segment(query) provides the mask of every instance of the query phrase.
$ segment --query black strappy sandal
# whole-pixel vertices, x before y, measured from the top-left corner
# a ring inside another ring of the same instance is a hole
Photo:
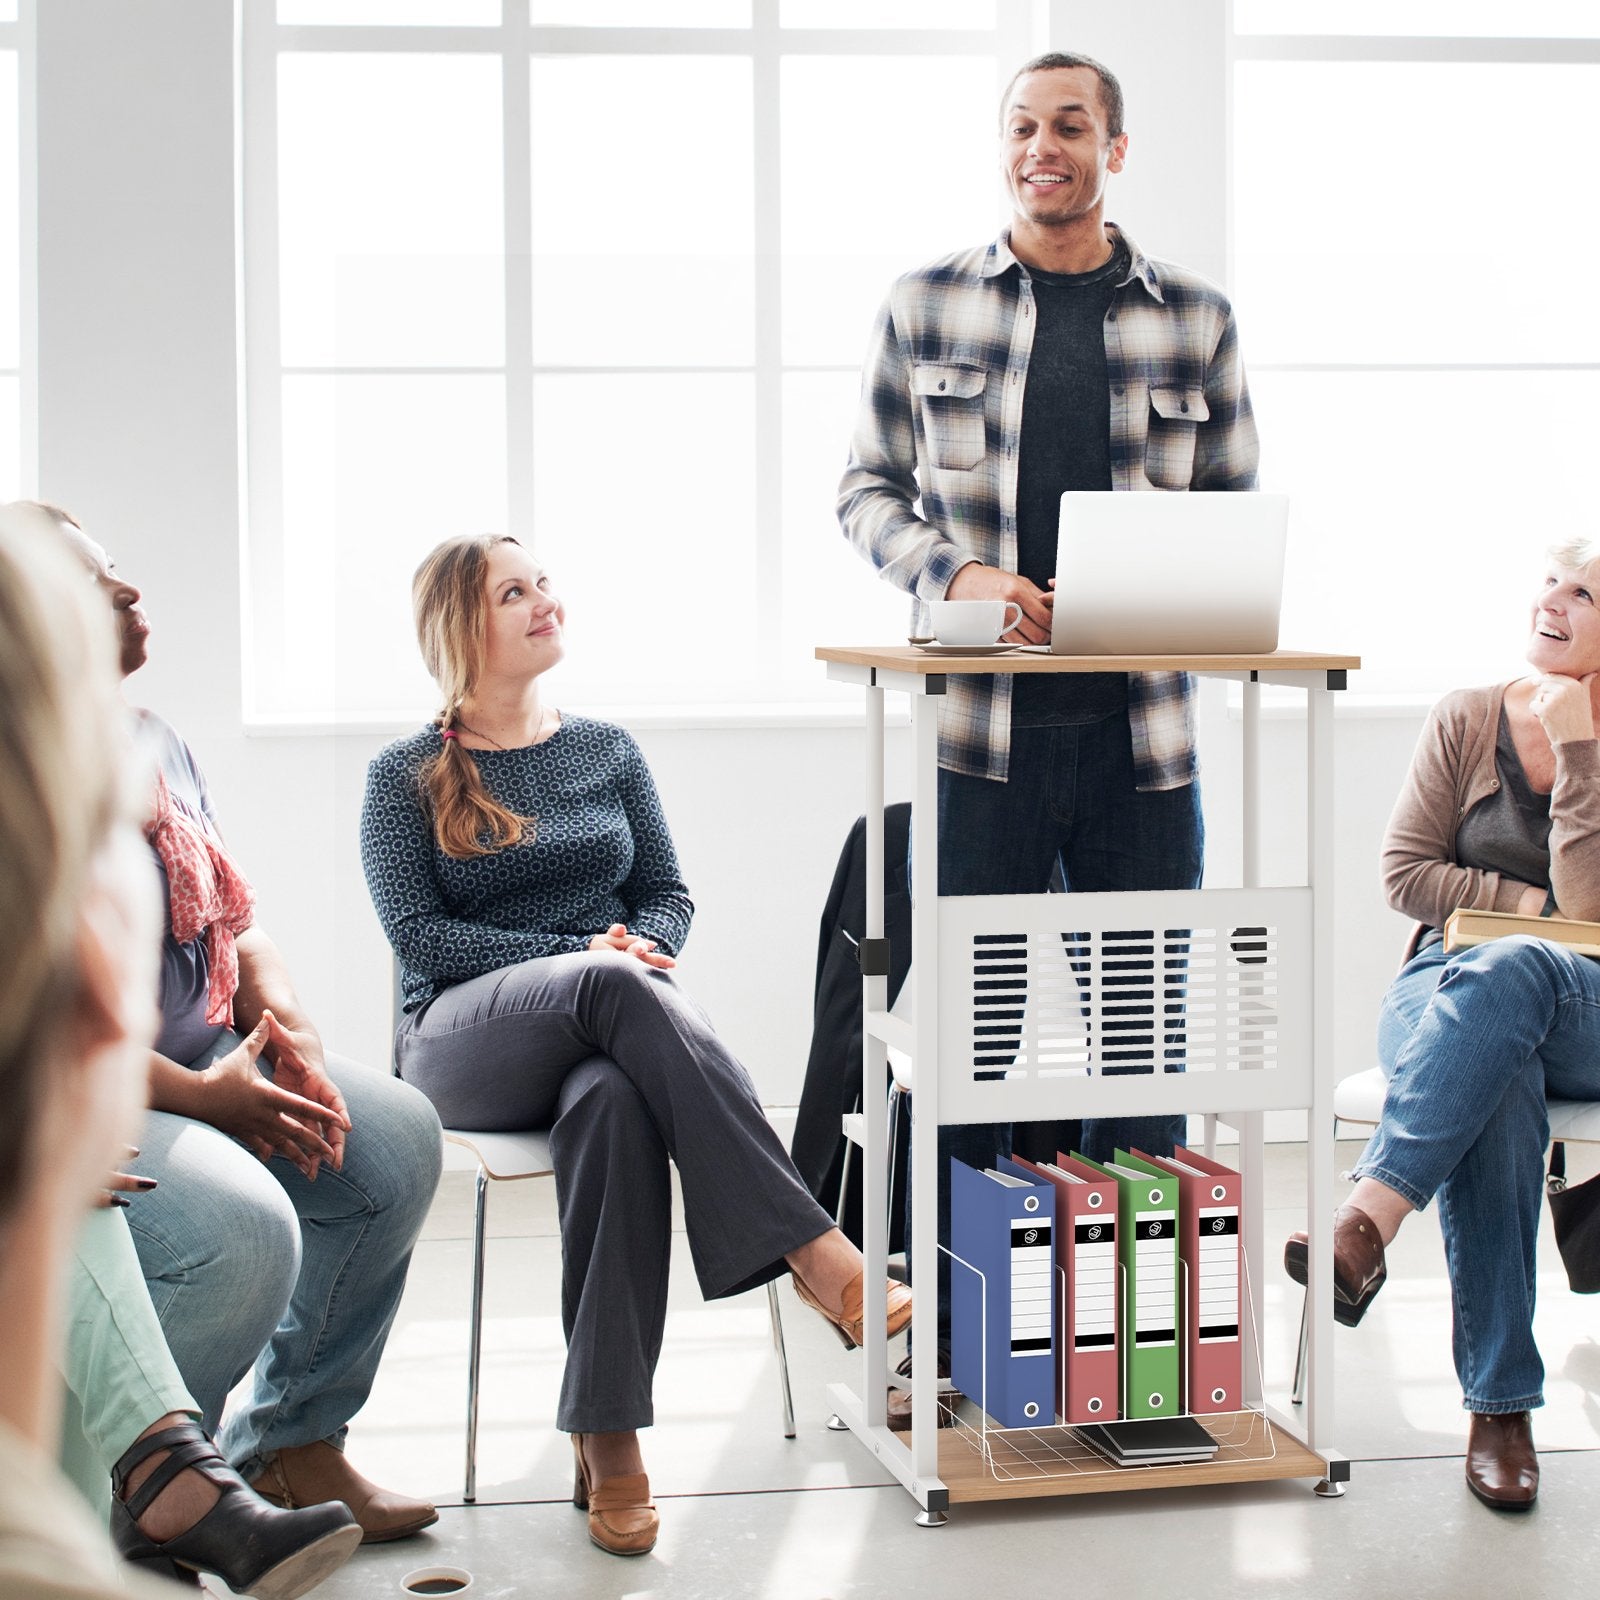
[[[196,1423],[188,1420],[136,1441],[113,1467],[112,1540],[122,1557],[139,1568],[198,1586],[198,1572],[213,1573],[236,1591],[263,1600],[297,1600],[343,1564],[361,1542],[361,1530],[344,1503],[336,1501],[299,1510],[282,1510],[263,1501],[226,1462]],[[186,1531],[164,1542],[151,1541],[138,1527],[138,1521],[175,1477],[192,1467],[220,1490],[217,1503]],[[125,1500],[128,1476],[143,1462],[161,1450],[169,1454]]]

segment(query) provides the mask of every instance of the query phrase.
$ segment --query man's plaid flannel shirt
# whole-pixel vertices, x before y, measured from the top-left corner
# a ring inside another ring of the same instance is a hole
[[[989,245],[953,255],[897,279],[877,321],[864,371],[858,420],[838,500],[838,516],[849,540],[889,581],[913,594],[912,632],[930,632],[927,602],[941,598],[958,569],[973,560],[1012,572],[1017,568],[1016,489],[1023,397],[1035,323],[1031,282],[1004,235]],[[1105,320],[1114,490],[1252,490],[1256,484],[1258,444],[1231,307],[1219,289],[1184,268],[1150,259],[1123,233],[1132,260]],[[1181,788],[1196,776],[1191,677],[1182,673],[1130,674],[1129,711],[1138,789]],[[1004,781],[1009,768],[1011,676],[952,676],[940,718],[940,765],[955,771]]]

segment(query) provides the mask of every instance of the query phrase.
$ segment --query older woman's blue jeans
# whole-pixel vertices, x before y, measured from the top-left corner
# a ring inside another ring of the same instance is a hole
[[[1390,1081],[1381,1122],[1355,1170],[1358,1176],[1377,1179],[1421,1210],[1437,1194],[1453,1300],[1453,1352],[1467,1410],[1480,1413],[1516,1412],[1542,1405],[1543,1365],[1533,1338],[1536,1251],[1548,1135],[1547,1100],[1600,1099],[1600,963],[1540,938],[1504,938],[1447,957],[1439,943],[1417,953],[1391,985],[1379,1020],[1379,1060]]]
[[[342,1171],[324,1165],[312,1183],[282,1156],[263,1164],[234,1139],[203,1122],[157,1111],[146,1115],[137,1170],[159,1179],[159,1188],[138,1198],[126,1214],[153,1302],[177,1367],[201,1408],[207,1431],[217,1430],[228,1393],[249,1372],[252,1381],[218,1437],[222,1452],[248,1479],[276,1449],[323,1440],[341,1444],[346,1424],[367,1398],[401,1294],[412,1250],[437,1185],[443,1151],[438,1117],[421,1093],[387,1074],[330,1055],[327,1071],[345,1098],[352,1121]],[[238,1035],[226,1031],[195,1067],[204,1066],[238,1044]]]

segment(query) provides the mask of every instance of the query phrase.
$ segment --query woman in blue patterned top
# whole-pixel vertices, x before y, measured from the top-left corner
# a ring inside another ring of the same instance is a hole
[[[406,1013],[395,1042],[400,1074],[432,1099],[446,1125],[486,1130],[549,1127],[563,1239],[563,1320],[569,1348],[557,1424],[575,1437],[575,1503],[588,1508],[590,1539],[613,1554],[643,1554],[658,1532],[636,1431],[652,1422],[651,1385],[665,1318],[670,1225],[669,1157],[679,1170],[688,1238],[704,1296],[734,1295],[792,1269],[797,1291],[854,1344],[863,1334],[862,1258],[807,1192],[762,1111],[749,1076],[669,974],[693,914],[650,772],[634,740],[619,727],[557,711],[543,700],[541,678],[563,655],[564,612],[538,562],[508,536],[446,540],[420,566],[412,586],[420,645],[444,700],[437,722],[385,749],[370,765],[362,823],[362,855],[373,902],[402,967]],[[909,1290],[889,1284],[886,1322],[892,1335],[910,1319]]]

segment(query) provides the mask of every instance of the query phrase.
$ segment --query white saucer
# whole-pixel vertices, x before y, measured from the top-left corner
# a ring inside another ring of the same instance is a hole
[[[1020,648],[1014,644],[1000,642],[986,645],[966,646],[956,646],[937,644],[922,644],[914,647],[926,653],[944,656],[976,656],[1005,653]]]

